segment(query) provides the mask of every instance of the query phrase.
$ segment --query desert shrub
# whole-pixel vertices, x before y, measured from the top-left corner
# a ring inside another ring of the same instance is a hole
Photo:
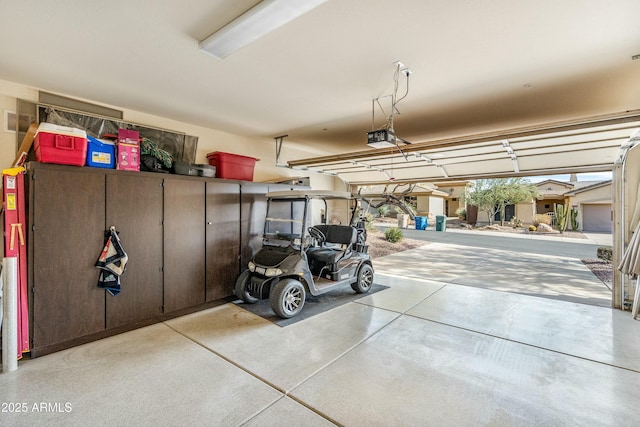
[[[362,217],[364,221],[366,231],[367,230],[371,230],[375,228],[374,223],[373,225],[374,217],[373,213],[368,212],[364,214],[363,213]]]
[[[457,217],[464,219],[466,219],[466,208],[462,207],[456,209],[455,213]]]
[[[399,242],[403,237],[403,233],[400,229],[396,227],[391,227],[393,228],[388,228],[385,232],[385,239],[390,242],[393,243]]]
[[[529,231],[531,232],[535,232],[537,229],[538,228],[534,225],[530,225],[528,228]]]
[[[414,216],[417,215],[417,204],[414,202],[405,202],[405,206],[412,212]]]
[[[512,217],[510,221],[510,226],[511,224],[512,228],[518,228],[522,227],[523,223],[524,222],[520,219],[514,216],[515,217]]]
[[[612,247],[598,247],[597,250],[597,258],[606,261],[611,262],[612,260]]]
[[[383,205],[378,208],[378,212],[381,217],[385,217],[389,214],[390,210],[390,207],[387,205]]]
[[[537,227],[538,225],[542,224],[551,225],[551,219],[549,215],[543,214],[535,214],[533,218],[533,225]]]

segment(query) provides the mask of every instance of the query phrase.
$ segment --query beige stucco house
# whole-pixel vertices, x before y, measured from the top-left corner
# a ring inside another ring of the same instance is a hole
[[[414,185],[405,196],[415,207],[415,211],[416,215],[429,217],[432,221],[438,215],[447,215],[446,207],[455,202],[450,202],[452,194],[432,184],[426,183]],[[399,196],[410,187],[402,185],[396,186],[372,185],[374,186],[362,186],[355,190],[365,197],[373,202],[378,202],[382,200],[384,194],[392,193],[396,196]],[[453,216],[458,206],[457,204],[455,209],[449,210]],[[457,201],[458,199],[453,197]]]
[[[531,224],[534,214],[548,214],[553,217],[554,204],[566,204],[572,209],[577,210],[578,229],[582,231],[601,232],[612,232],[612,189],[611,180],[603,181],[575,181],[565,182],[553,180],[546,180],[535,184],[542,198],[528,203],[522,203],[515,206],[515,215],[526,224]],[[572,224],[567,224],[569,230]]]

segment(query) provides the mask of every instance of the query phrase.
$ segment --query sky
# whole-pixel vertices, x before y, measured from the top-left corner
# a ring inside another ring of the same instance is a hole
[[[578,181],[602,181],[612,179],[612,172],[598,172],[596,173],[581,173],[577,174]],[[550,179],[559,181],[568,182],[570,178],[570,174],[564,174],[562,175],[550,175],[544,176],[526,177],[530,182],[535,183]]]

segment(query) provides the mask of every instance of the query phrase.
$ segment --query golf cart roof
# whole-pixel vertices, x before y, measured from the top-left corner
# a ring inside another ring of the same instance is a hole
[[[291,190],[287,191],[276,191],[267,193],[266,196],[271,199],[296,199],[305,198],[330,200],[331,199],[359,199],[359,196],[349,192],[341,191],[317,190]]]

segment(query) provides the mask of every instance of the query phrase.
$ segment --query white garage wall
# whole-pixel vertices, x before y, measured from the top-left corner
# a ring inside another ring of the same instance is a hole
[[[255,167],[254,181],[268,181],[300,176],[302,172],[276,166],[275,155],[275,140],[271,138],[254,138],[237,135],[132,110],[128,110],[115,106],[107,106],[123,111],[125,121],[182,132],[199,137],[196,157],[196,163],[207,163],[206,154],[213,151],[220,151],[260,158]],[[0,108],[15,111],[17,98],[33,102],[37,102],[39,89],[0,80]],[[0,167],[5,168],[9,167],[14,159],[17,150],[16,143],[16,135],[1,131],[0,136]],[[345,185],[336,177],[305,171],[303,176],[309,176],[311,185],[315,189],[345,190]],[[302,145],[289,140],[285,139],[279,162],[284,165],[289,160],[316,156],[323,153],[301,150]],[[82,101],[96,103],[91,100]]]

